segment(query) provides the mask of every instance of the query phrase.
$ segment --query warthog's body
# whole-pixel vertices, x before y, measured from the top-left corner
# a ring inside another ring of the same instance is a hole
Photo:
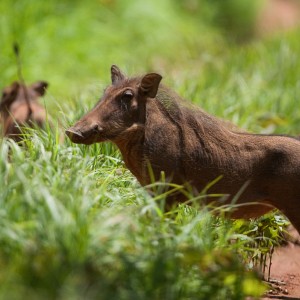
[[[42,127],[46,119],[46,113],[44,107],[40,105],[37,101],[39,97],[43,96],[48,85],[46,82],[41,81],[33,84],[27,87],[15,81],[11,86],[4,88],[0,104],[0,112],[3,129],[3,135],[18,141],[22,138],[21,128],[24,126],[36,126]]]
[[[90,144],[110,140],[116,144],[122,153],[126,165],[143,186],[152,183],[148,172],[150,164],[154,175],[158,181],[162,170],[173,183],[190,185],[196,193],[202,191],[205,186],[219,176],[223,176],[217,183],[210,188],[208,192],[228,195],[227,204],[240,190],[244,188],[238,200],[239,205],[254,202],[261,204],[255,205],[240,206],[232,216],[245,218],[258,216],[270,210],[272,205],[281,210],[300,232],[300,142],[294,138],[279,136],[258,135],[240,132],[232,127],[199,109],[191,109],[184,103],[180,97],[168,88],[160,85],[161,76],[153,73],[140,78],[127,79],[116,66],[112,66],[112,78],[113,84],[106,89],[103,97],[96,106],[72,127],[65,132],[74,143]]]

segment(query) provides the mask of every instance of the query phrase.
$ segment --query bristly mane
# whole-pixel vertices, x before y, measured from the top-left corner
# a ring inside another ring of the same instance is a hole
[[[179,95],[169,88],[161,84],[156,97],[160,104],[161,112],[176,126],[183,137],[188,137],[188,132],[192,132],[197,138],[197,140],[201,145],[198,150],[202,156],[210,159],[215,155],[219,161],[223,156],[224,160],[226,155],[226,149],[229,147],[228,140],[230,133],[239,133],[243,132],[229,122],[217,118],[207,113],[198,107],[193,105],[184,99],[182,99]],[[239,148],[232,144],[231,145],[234,151],[239,151]],[[226,146],[221,146],[226,142]],[[230,155],[233,151],[228,151]]]

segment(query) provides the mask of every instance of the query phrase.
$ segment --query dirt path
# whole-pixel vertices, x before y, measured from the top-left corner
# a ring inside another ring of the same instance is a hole
[[[289,242],[287,246],[280,247],[276,249],[273,255],[271,271],[271,279],[275,280],[274,289],[269,293],[267,297],[262,298],[263,300],[272,299],[300,299],[300,246],[299,244],[300,238],[295,229],[292,234],[297,241],[297,244]],[[280,284],[276,284],[277,281]]]

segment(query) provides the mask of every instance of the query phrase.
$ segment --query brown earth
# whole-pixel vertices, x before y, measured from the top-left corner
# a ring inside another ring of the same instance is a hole
[[[273,255],[271,268],[270,285],[271,283],[270,289],[266,297],[262,298],[263,300],[272,299],[295,299],[300,299],[300,237],[298,233],[293,229],[291,232],[292,237],[292,241],[287,244],[276,249]]]

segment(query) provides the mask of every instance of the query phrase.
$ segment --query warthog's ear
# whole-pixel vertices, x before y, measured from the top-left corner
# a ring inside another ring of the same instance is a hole
[[[124,80],[125,78],[125,77],[121,71],[116,65],[112,65],[111,68],[111,76],[112,84],[114,85],[120,81]]]
[[[48,86],[48,83],[44,81],[39,81],[34,83],[29,87],[31,88],[35,91],[41,96],[43,96],[45,93]]]
[[[147,96],[148,97],[153,98],[156,96],[160,82],[162,78],[162,76],[158,74],[154,73],[149,73],[142,78],[141,83],[139,88],[143,95]]]
[[[2,96],[0,104],[0,111],[3,111],[4,109],[8,109],[11,104],[13,103],[17,96],[18,92],[20,86],[18,82],[16,81],[10,86],[4,89],[2,93]]]

